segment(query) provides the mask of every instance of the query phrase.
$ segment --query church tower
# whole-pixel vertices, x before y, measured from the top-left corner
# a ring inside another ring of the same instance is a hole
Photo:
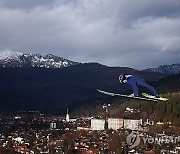
[[[67,107],[66,119],[66,122],[69,122],[70,116],[69,118],[68,109]]]

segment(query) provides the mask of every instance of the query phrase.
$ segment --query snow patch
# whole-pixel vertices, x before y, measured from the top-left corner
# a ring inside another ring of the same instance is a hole
[[[12,59],[17,60],[20,58],[18,57],[24,54],[19,52],[14,52],[10,50],[2,50],[4,51],[0,51],[0,60]]]

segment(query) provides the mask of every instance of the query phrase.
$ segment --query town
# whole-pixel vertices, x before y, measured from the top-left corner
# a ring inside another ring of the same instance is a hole
[[[62,116],[58,116],[46,115],[38,111],[20,112],[15,115],[1,115],[0,120],[0,153],[12,153],[35,154],[39,153],[66,154],[70,153],[85,154],[106,154],[113,153],[117,154],[134,153],[146,153],[150,154],[161,153],[168,153],[177,154],[180,150],[180,137],[179,133],[166,132],[164,128],[167,127],[173,127],[170,122],[168,123],[158,122],[147,119],[145,122],[141,119],[133,119],[113,118],[107,117],[107,110],[108,106],[104,106],[104,117],[79,117],[71,118],[68,109],[66,115]],[[126,112],[133,112],[132,108],[126,108]]]

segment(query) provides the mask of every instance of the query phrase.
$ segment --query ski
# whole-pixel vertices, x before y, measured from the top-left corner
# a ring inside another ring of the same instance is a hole
[[[159,97],[159,98],[152,95],[150,95],[146,93],[142,93],[143,96],[147,98],[153,99],[161,101],[168,101],[168,99],[163,97]]]
[[[97,90],[97,91],[103,94],[111,96],[116,96],[129,98],[142,100],[149,101],[158,102],[158,100],[152,98],[140,97],[128,95],[119,94],[117,93],[109,92],[98,89]]]

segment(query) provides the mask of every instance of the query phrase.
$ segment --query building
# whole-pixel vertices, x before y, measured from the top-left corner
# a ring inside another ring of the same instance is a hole
[[[51,122],[50,125],[50,129],[56,129],[57,127],[57,123],[55,122]]]
[[[71,119],[69,119],[69,122],[76,122],[78,120],[74,118]]]
[[[94,130],[104,130],[105,120],[103,119],[91,119],[91,129]]]
[[[142,123],[142,119],[138,120],[128,119],[124,119],[124,129],[136,130],[140,130],[141,128]]]
[[[123,127],[123,119],[117,118],[108,118],[108,129],[118,130],[119,129],[122,127]]]
[[[91,129],[92,128],[84,127],[77,127],[77,130],[81,130],[90,131]]]
[[[154,125],[154,121],[152,120],[147,119],[145,123],[143,124],[148,125]]]
[[[122,127],[123,127],[123,119],[117,118],[108,118],[108,129],[118,130],[119,129]],[[91,119],[91,129],[94,130],[104,130],[105,128],[104,129],[105,124],[105,120],[103,119]]]
[[[113,118],[108,118],[108,129],[118,130],[119,129],[123,127],[124,127],[124,129],[136,130],[140,130],[142,129],[141,124],[142,126],[142,119],[138,120],[129,119]],[[104,130],[105,128],[104,129],[105,124],[105,120],[103,119],[91,119],[91,129],[94,130]]]

